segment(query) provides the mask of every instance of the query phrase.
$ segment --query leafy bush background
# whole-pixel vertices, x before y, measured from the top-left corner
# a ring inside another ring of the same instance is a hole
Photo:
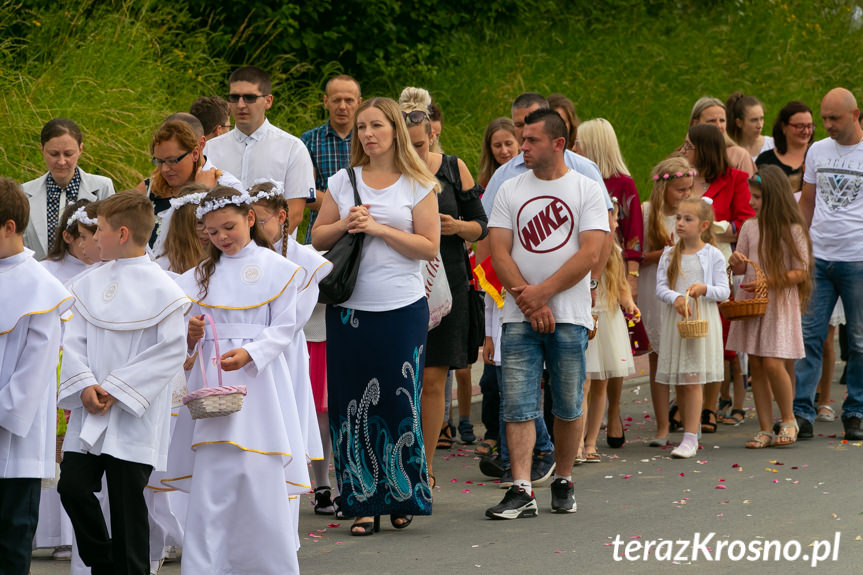
[[[816,113],[824,91],[840,84],[863,96],[857,62],[863,43],[859,9],[853,1],[627,0],[561,2],[501,0],[490,4],[445,0],[385,0],[304,2],[145,0],[69,0],[65,2],[0,0],[0,174],[24,181],[45,172],[37,140],[42,123],[55,116],[73,117],[85,132],[84,169],[114,177],[119,189],[134,186],[149,170],[148,138],[167,114],[186,109],[198,95],[225,94],[227,76],[233,67],[250,62],[270,70],[276,81],[276,100],[270,118],[296,135],[324,120],[320,94],[327,76],[347,71],[361,81],[364,95],[396,96],[404,85],[426,86],[444,110],[443,147],[477,168],[483,127],[494,117],[508,114],[510,101],[522,91],[562,92],[574,100],[580,118],[605,117],[615,126],[626,159],[644,197],[649,192],[648,173],[683,137],[692,103],[703,94],[725,98],[735,89],[758,96],[767,106],[767,134],[778,109],[792,98],[806,101]]]

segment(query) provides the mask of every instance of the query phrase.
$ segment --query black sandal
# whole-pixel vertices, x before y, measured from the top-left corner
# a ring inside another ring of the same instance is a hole
[[[392,526],[397,529],[403,529],[408,527],[411,523],[413,519],[413,515],[390,515],[390,521]],[[402,523],[396,523],[397,520],[402,520]]]
[[[441,429],[436,448],[439,449],[452,449],[454,441],[452,433],[449,425],[444,425],[446,426]]]
[[[331,490],[330,486],[319,486],[314,491],[314,513],[318,515],[334,515],[336,512],[335,505],[331,497]]]
[[[351,535],[356,536],[369,536],[376,532],[380,531],[380,516],[375,516],[373,522],[354,522],[351,526]],[[355,531],[354,528],[359,528],[359,531]]]
[[[711,410],[707,409],[703,409],[701,415],[701,429],[702,433],[715,433],[717,430],[716,414]]]
[[[743,423],[745,418],[745,411],[741,409],[732,409],[729,415],[722,418],[722,423],[724,424],[737,426]]]

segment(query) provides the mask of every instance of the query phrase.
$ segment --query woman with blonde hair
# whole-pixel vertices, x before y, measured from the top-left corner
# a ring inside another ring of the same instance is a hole
[[[469,349],[469,283],[471,275],[465,243],[482,239],[487,233],[487,218],[479,199],[481,188],[475,184],[465,163],[455,156],[430,152],[432,132],[428,110],[431,99],[427,91],[421,88],[407,87],[401,93],[399,105],[413,147],[440,184],[441,192],[438,198],[438,208],[441,230],[440,253],[452,296],[452,307],[450,313],[443,317],[440,324],[429,332],[422,395],[423,434],[428,440],[438,434],[444,445],[452,442],[445,405],[445,388],[447,373],[450,369],[461,370],[477,360],[478,345]],[[469,418],[470,395],[464,396],[470,389],[469,382],[459,385],[459,431],[463,441],[473,433]],[[426,441],[426,456],[433,482],[433,457],[435,446],[431,441]]]
[[[579,137],[576,143],[575,151],[596,163],[610,196],[615,199],[619,209],[617,237],[626,266],[626,277],[634,299],[637,299],[639,271],[644,241],[643,215],[636,185],[624,162],[613,126],[602,117],[582,123],[579,128]]]
[[[689,127],[704,124],[711,124],[717,127],[722,134],[726,147],[726,153],[730,167],[744,171],[750,176],[754,174],[756,169],[753,159],[748,151],[735,143],[727,134],[727,112],[725,104],[717,98],[705,96],[695,101],[690,116]]]
[[[485,188],[496,169],[520,153],[520,145],[516,137],[515,125],[511,118],[505,117],[500,117],[491,121],[486,128],[483,139],[478,178],[479,185]]]
[[[428,320],[428,308],[421,272],[422,260],[431,260],[439,253],[440,233],[437,198],[438,182],[414,150],[398,104],[389,98],[372,98],[363,102],[354,117],[351,165],[332,176],[311,236],[314,248],[328,251],[345,234],[365,234],[355,287],[347,301],[326,307],[328,408],[341,515],[356,518],[351,530],[352,535],[370,535],[379,529],[379,516],[389,514],[392,526],[400,530],[410,524],[413,515],[431,514],[431,499],[420,415]],[[354,205],[354,180],[361,204]]]

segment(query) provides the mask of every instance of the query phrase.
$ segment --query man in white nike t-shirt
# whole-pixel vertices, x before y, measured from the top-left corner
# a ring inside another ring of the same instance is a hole
[[[536,516],[537,508],[530,482],[531,456],[535,440],[534,418],[542,417],[540,380],[543,364],[549,369],[553,402],[556,473],[551,486],[553,512],[574,512],[576,508],[571,472],[577,449],[576,420],[581,417],[582,389],[585,377],[584,356],[589,330],[592,326],[589,270],[599,259],[608,229],[608,215],[599,184],[567,167],[563,156],[567,146],[567,132],[564,122],[555,111],[540,108],[526,116],[522,149],[528,171],[501,184],[488,222],[493,267],[508,292],[503,311],[501,345],[502,372],[501,395],[514,484],[499,504],[487,510],[486,515],[494,520]]]

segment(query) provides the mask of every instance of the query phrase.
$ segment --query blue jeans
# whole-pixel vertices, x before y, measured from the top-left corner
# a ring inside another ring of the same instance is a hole
[[[503,324],[501,340],[501,351],[503,375],[501,386],[504,420],[508,422],[523,422],[542,417],[541,402],[542,393],[540,383],[543,366],[548,368],[553,403],[552,412],[556,418],[566,421],[574,421],[582,415],[581,405],[585,375],[585,354],[588,338],[588,331],[585,327],[573,324],[558,324],[553,333],[545,334],[537,332],[526,322]]]
[[[824,341],[827,335],[829,320],[838,297],[842,298],[847,324],[849,354],[846,377],[847,385],[847,397],[844,402],[842,418],[863,417],[863,262],[830,262],[815,258],[814,275],[814,289],[807,311],[802,318],[802,328],[806,357],[795,361],[796,389],[793,413],[812,422],[815,418],[814,396],[820,376]]]
[[[554,453],[554,447],[544,419],[538,416],[534,421],[535,425],[535,439],[534,453],[545,452],[550,453]],[[502,403],[499,411],[500,427],[499,440],[502,466],[505,468],[510,468],[509,457],[505,427],[506,423],[503,419]],[[503,379],[501,366],[495,366],[497,381],[501,382]],[[537,377],[541,377],[542,373],[541,370]]]

